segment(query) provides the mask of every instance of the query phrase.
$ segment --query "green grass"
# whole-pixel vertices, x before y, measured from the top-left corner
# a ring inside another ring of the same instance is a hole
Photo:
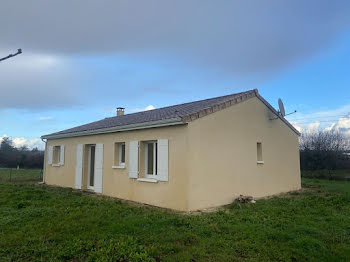
[[[0,183],[0,261],[350,261],[350,183],[346,181],[335,181],[303,179],[304,190],[263,200],[258,200],[256,204],[241,204],[235,203],[217,212],[194,215],[182,214],[151,207],[129,205],[114,199],[80,192],[70,189],[36,185],[32,183]]]
[[[21,182],[30,181],[42,181],[42,170],[38,169],[20,169],[18,170],[14,168],[13,169],[7,168],[0,168],[0,182],[16,182],[23,181]]]
[[[346,169],[344,170],[303,170],[301,171],[302,175],[302,177],[309,178],[327,179],[336,180],[346,180],[350,181],[350,170]]]

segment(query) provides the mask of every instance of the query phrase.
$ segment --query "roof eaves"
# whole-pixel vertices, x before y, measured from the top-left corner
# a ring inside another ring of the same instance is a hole
[[[299,136],[302,134],[288,121],[288,120],[281,116],[275,108],[270,104],[258,93],[257,88],[256,90],[256,97],[270,109],[276,116],[280,119]]]
[[[40,137],[43,139],[52,139],[65,138],[82,136],[102,134],[108,133],[128,131],[135,130],[152,128],[178,125],[182,125],[186,124],[186,123],[182,121],[180,117],[175,117],[177,118],[172,118],[154,121],[140,123],[120,126],[90,130],[83,131],[58,134],[54,134],[44,135]]]

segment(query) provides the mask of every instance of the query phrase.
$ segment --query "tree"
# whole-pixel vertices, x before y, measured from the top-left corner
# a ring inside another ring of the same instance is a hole
[[[311,132],[302,134],[300,141],[300,145],[301,167],[304,170],[318,170],[322,169],[333,170],[339,168],[339,164],[344,155],[346,148],[346,140],[343,134],[339,132],[335,131],[320,131],[316,132]]]
[[[0,145],[0,167],[4,167],[15,168],[18,164],[22,168],[42,168],[43,166],[44,152],[39,150],[35,148],[31,150],[26,146],[22,146],[19,148],[14,147],[12,140],[8,137],[4,137]]]
[[[6,137],[5,136],[2,140],[1,145],[0,144],[1,151],[7,152],[8,151],[12,151],[14,150],[13,143],[11,139],[12,138]]]
[[[4,137],[2,140],[0,147],[0,166],[9,166],[13,167],[16,165],[17,159],[16,149],[13,145],[12,140],[8,137]]]

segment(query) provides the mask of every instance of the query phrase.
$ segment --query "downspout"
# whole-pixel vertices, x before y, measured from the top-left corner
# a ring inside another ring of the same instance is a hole
[[[39,184],[45,184],[46,166],[46,161],[47,145],[47,139],[45,139],[41,138],[42,142],[46,143],[45,144],[44,158],[43,162],[44,160],[43,165],[43,178],[42,182],[39,182]]]

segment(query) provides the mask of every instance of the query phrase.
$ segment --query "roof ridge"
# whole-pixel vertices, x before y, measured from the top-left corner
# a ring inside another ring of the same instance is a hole
[[[92,133],[99,130],[107,130],[116,129],[129,126],[138,126],[139,129],[147,123],[153,127],[155,123],[159,123],[164,126],[165,123],[169,124],[171,119],[176,122],[172,122],[171,125],[178,124],[183,124],[196,119],[225,108],[234,104],[239,103],[253,96],[258,96],[258,89],[253,89],[247,91],[236,93],[194,101],[168,106],[146,111],[137,112],[120,116],[109,117],[70,128],[47,135],[41,137],[46,138],[56,136],[68,136],[71,134],[79,135],[81,133]]]

